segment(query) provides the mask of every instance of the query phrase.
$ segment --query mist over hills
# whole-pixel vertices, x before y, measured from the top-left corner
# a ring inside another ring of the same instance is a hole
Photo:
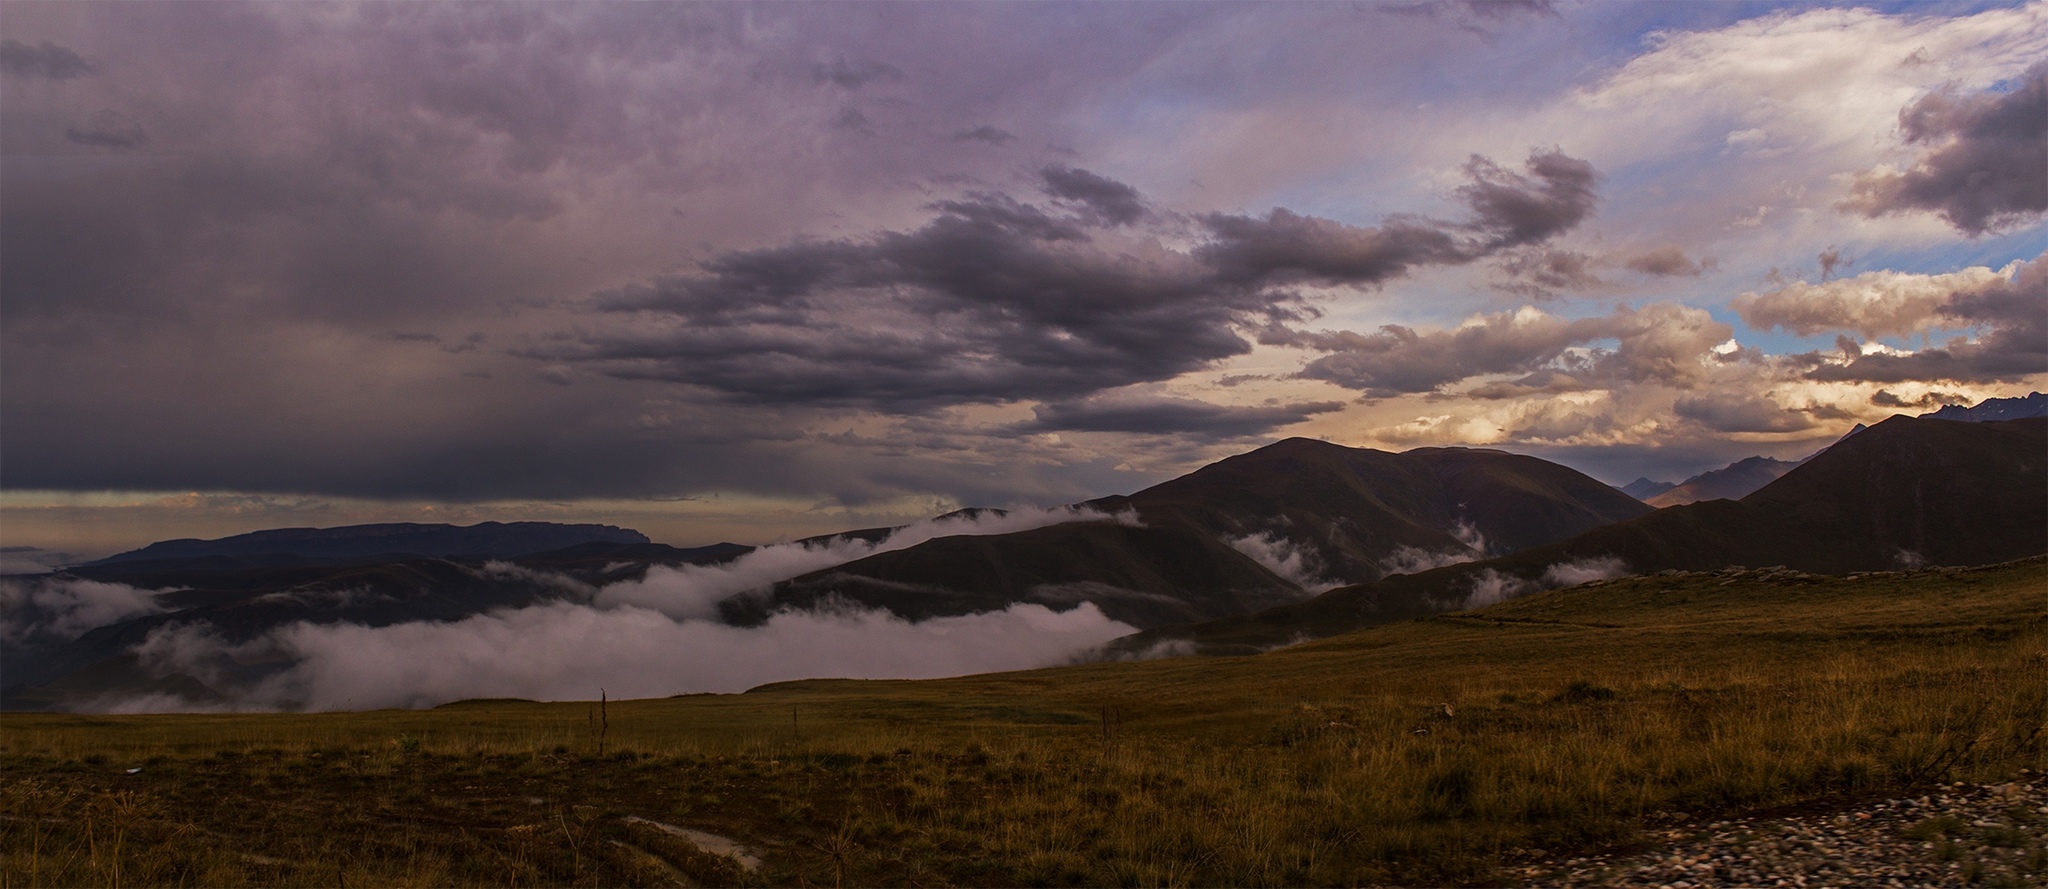
[[[1295,437],[1230,458],[1128,496],[1102,498],[1083,505],[1135,520],[1064,524],[1011,535],[937,540],[818,571],[776,585],[765,598],[733,599],[725,613],[735,621],[756,621],[783,607],[809,607],[829,599],[847,600],[916,619],[991,609],[1022,600],[1064,607],[1091,601],[1114,619],[1144,627],[1243,613],[1346,583],[1426,564],[1475,559],[1560,539],[1600,525],[1650,512],[1650,508],[1574,470],[1532,457],[1468,448],[1424,448],[1396,454]]]
[[[1893,570],[1931,565],[1978,565],[2048,553],[2048,419],[1969,423],[1894,417],[1842,440],[1747,497],[1674,506],[1521,552],[1328,591],[1308,601],[1190,626],[1151,630],[1117,643],[1123,652],[1249,653],[1293,641],[1511,598],[1524,592],[1605,577],[1666,571],[1716,571],[1732,566],[1775,566],[1816,573]]]
[[[536,696],[575,686],[577,674],[631,676],[653,663],[675,690],[738,690],[756,682],[813,675],[936,675],[1064,662],[1103,649],[1116,656],[1246,652],[1620,574],[1765,565],[1834,572],[1991,563],[2048,552],[2048,419],[1959,423],[1898,417],[1848,437],[1739,500],[1718,499],[1657,509],[1562,465],[1488,449],[1424,448],[1397,454],[1290,438],[1137,492],[1046,511],[965,510],[899,528],[863,529],[759,548],[730,544],[678,549],[611,526],[392,526],[264,532],[216,541],[170,541],[57,574],[8,580],[1,664],[7,707],[339,706],[360,700],[415,707],[459,694]],[[340,678],[359,673],[390,674],[395,689],[350,686]],[[448,554],[386,557],[394,542]],[[561,548],[517,553],[566,535],[580,539]],[[919,659],[918,646],[940,646],[949,654]]]

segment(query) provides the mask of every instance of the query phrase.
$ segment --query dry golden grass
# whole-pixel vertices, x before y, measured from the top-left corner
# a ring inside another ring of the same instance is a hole
[[[2039,559],[1986,569],[1842,578],[1655,576],[1540,594],[1485,610],[1369,630],[1255,657],[1097,665],[926,682],[810,681],[730,695],[610,703],[602,756],[593,705],[481,701],[416,712],[118,717],[6,714],[0,734],[0,879],[6,886],[151,884],[1274,885],[1490,882],[1498,866],[1536,848],[1558,851],[1629,845],[1656,812],[1718,813],[1891,792],[1938,780],[1989,779],[2048,764],[2048,564]],[[723,833],[759,850],[764,868],[748,873],[628,816]]]

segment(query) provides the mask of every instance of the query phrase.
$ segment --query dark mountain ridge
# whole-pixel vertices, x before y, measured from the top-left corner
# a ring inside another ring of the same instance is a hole
[[[828,599],[852,601],[914,619],[997,609],[1019,601],[1068,606],[1088,600],[1115,619],[1145,627],[1245,612],[1307,595],[1313,586],[1385,575],[1397,558],[1468,559],[1556,540],[1602,524],[1647,513],[1651,508],[1567,467],[1496,450],[1426,447],[1397,454],[1295,437],[1224,460],[1131,495],[1107,497],[1082,504],[1106,514],[1133,513],[1138,526],[1116,521],[1074,522],[1010,534],[940,539],[868,557],[777,584],[765,596],[731,600],[724,609],[728,620],[758,622],[780,607],[807,607]]]
[[[1815,573],[1891,570],[1929,565],[1986,565],[2048,553],[2048,418],[1970,424],[1900,416],[1881,422],[1834,445],[1747,497],[1676,506],[1507,555],[1331,590],[1310,600],[1190,626],[1154,629],[1117,642],[1119,651],[1142,652],[1167,643],[1184,650],[1223,654],[1252,652],[1304,637],[1313,637],[1460,608],[1473,598],[1556,585],[1559,566],[1605,566],[1640,574],[1666,570],[1711,571],[1734,565],[1768,565]]]
[[[468,526],[442,524],[386,523],[323,528],[290,528],[265,530],[208,540],[186,538],[156,542],[142,548],[91,562],[81,568],[135,562],[165,562],[222,557],[286,563],[293,559],[314,562],[377,560],[388,561],[404,557],[512,558],[589,543],[648,544],[652,542],[642,533],[610,525],[539,522],[485,522]]]
[[[1716,499],[1739,499],[1771,483],[1799,465],[1801,461],[1784,461],[1759,455],[1737,461],[1720,469],[1708,471],[1692,477],[1679,484],[1644,499],[1651,506],[1660,508]]]
[[[1973,406],[1947,405],[1933,412],[1920,414],[1924,418],[1977,422],[1998,421],[2039,417],[2048,417],[2048,394],[2033,392],[2023,397],[1995,398],[1987,399]]]

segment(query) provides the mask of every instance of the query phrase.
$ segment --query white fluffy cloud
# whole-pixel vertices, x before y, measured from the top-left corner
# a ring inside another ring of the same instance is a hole
[[[0,580],[0,643],[12,646],[31,641],[56,641],[74,639],[92,629],[131,617],[160,612],[164,609],[155,601],[153,592],[125,585],[64,577]]]
[[[1137,523],[1134,513],[1110,514],[1083,507],[1060,507],[1051,509],[960,515],[923,520],[900,528],[878,542],[849,538],[836,538],[812,544],[781,544],[762,547],[728,562],[711,565],[651,566],[642,579],[609,585],[596,592],[593,602],[601,607],[634,606],[649,608],[678,619],[706,619],[718,617],[718,603],[735,595],[879,553],[904,549],[940,537],[1004,534],[1062,523],[1095,521]]]

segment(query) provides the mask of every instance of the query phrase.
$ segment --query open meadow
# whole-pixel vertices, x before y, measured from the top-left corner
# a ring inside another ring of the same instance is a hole
[[[1542,593],[1481,609],[1370,629],[1248,657],[1111,663],[933,681],[806,681],[723,695],[598,703],[464,702],[426,711],[125,716],[7,713],[0,726],[0,881],[7,886],[158,885],[1197,885],[1488,884],[1533,855],[1629,848],[1678,811],[1697,817],[1876,797],[1946,780],[1999,781],[2048,763],[2048,563],[2039,558],[1985,568],[1821,577],[1766,570],[1634,577]],[[722,855],[717,842],[694,830],[744,845],[744,857]]]

